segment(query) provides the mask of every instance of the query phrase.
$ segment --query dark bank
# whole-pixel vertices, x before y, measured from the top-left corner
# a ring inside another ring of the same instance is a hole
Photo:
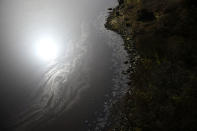
[[[133,48],[137,50],[137,54],[140,57],[137,61],[136,68],[133,74],[131,69],[127,72],[131,80],[130,89],[123,99],[116,104],[112,110],[111,120],[113,121],[109,130],[111,131],[115,130],[132,131],[182,131],[193,131],[197,129],[197,112],[196,110],[197,106],[196,102],[197,98],[197,58],[196,46],[197,36],[196,38],[197,30],[196,21],[197,5],[196,1],[192,0],[142,0],[119,0],[119,5],[113,9],[106,24],[107,28],[120,34],[124,40],[125,48],[130,55],[130,62],[136,61],[132,57]]]

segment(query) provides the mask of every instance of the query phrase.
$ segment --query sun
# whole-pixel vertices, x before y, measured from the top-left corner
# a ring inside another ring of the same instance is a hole
[[[59,49],[57,41],[49,37],[44,37],[40,39],[36,42],[36,48],[35,46],[36,52],[36,54],[38,58],[44,61],[52,61],[56,59],[58,57],[59,53]]]

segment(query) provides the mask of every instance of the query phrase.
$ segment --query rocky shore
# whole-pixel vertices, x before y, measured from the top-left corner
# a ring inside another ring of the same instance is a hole
[[[197,23],[197,2],[193,0],[119,0],[119,5],[113,9],[109,9],[111,12],[106,24],[106,28],[114,31],[121,35],[124,41],[125,48],[130,56],[130,60],[125,62],[125,64],[130,64],[130,69],[124,72],[122,72],[129,76],[132,82],[129,82],[130,88],[124,98],[114,105],[111,114],[110,120],[112,124],[108,130],[111,131],[168,131],[192,131],[197,130],[197,79]]]

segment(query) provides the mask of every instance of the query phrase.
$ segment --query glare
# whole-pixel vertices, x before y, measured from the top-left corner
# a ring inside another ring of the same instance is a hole
[[[44,61],[50,61],[54,60],[58,57],[59,51],[59,49],[57,41],[49,37],[45,37],[40,39],[36,42],[36,54],[38,58]]]

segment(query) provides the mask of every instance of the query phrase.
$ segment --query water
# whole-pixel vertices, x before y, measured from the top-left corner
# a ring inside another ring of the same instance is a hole
[[[127,54],[123,47],[123,42],[119,35],[104,28],[104,24],[108,14],[108,9],[117,6],[117,0],[76,0],[71,1],[65,0],[17,0],[13,1],[9,0],[2,0],[0,3],[0,15],[1,21],[0,25],[1,51],[1,114],[2,121],[6,121],[2,128],[19,131],[28,130],[44,131],[42,130],[53,131],[57,130],[60,131],[66,130],[73,131],[102,130],[104,125],[105,126],[111,103],[116,101],[126,90],[128,81],[127,76],[122,75],[122,71],[128,68],[123,62],[128,60]],[[37,38],[45,35],[53,37],[59,41],[59,45],[62,47],[61,54],[57,60],[47,63],[41,61],[34,57],[32,48]]]

